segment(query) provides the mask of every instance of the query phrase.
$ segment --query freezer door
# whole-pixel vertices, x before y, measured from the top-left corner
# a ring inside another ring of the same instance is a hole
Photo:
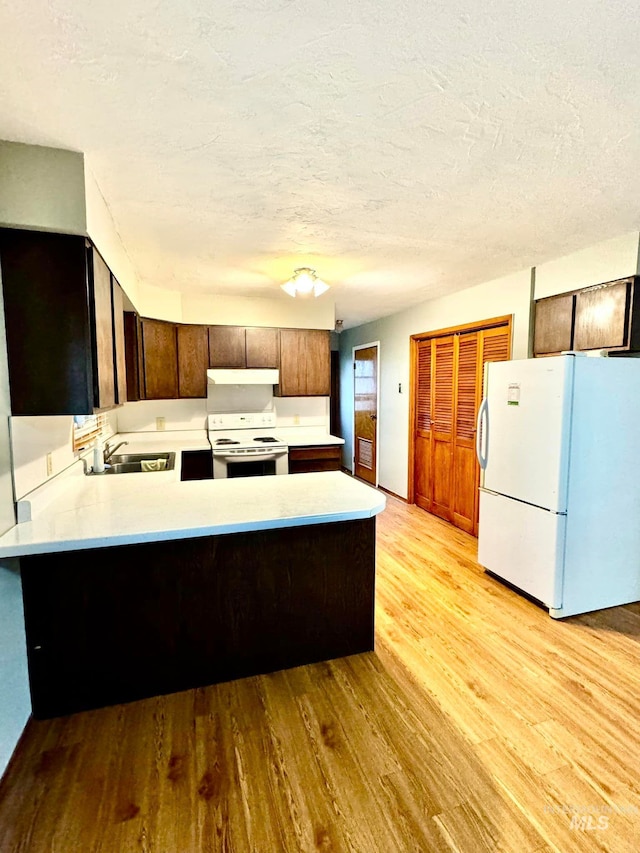
[[[571,400],[572,396],[574,355],[487,364],[486,386],[487,412],[483,424],[482,442],[485,448],[486,462],[482,484],[486,489],[556,512],[566,512]]]
[[[480,489],[480,504],[478,548],[478,561],[483,567],[540,601],[549,608],[560,608],[562,601],[563,558],[566,516],[558,514]]]

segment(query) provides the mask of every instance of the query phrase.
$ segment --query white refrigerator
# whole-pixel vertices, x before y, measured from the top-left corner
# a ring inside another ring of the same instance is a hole
[[[591,358],[577,353],[560,356],[486,364],[485,396],[478,414],[477,448],[481,471],[478,560],[485,569],[541,602],[553,617],[560,618],[640,600],[640,358]]]

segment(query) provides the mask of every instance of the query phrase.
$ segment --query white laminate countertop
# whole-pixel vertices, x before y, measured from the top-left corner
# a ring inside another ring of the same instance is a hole
[[[17,525],[0,537],[0,558],[130,544],[369,518],[383,511],[386,501],[382,493],[339,471],[223,480],[179,481],[179,463],[177,459],[175,471],[124,474],[113,476],[84,476],[79,462],[57,488],[55,498],[42,507],[31,520]],[[200,448],[175,437],[176,451]],[[145,448],[161,450],[170,449],[167,442],[146,442]],[[132,439],[126,450],[137,452],[137,443]]]
[[[335,445],[344,445],[345,439],[330,434],[318,427],[275,427],[273,431],[275,435],[291,447],[302,446]]]

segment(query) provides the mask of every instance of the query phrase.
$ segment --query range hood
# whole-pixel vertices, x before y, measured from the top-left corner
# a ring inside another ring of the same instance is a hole
[[[207,370],[207,379],[208,383],[216,385],[274,385],[279,383],[279,371],[276,369],[249,369],[215,369]]]

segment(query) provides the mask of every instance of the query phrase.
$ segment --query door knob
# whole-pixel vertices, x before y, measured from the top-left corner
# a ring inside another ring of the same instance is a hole
[[[370,417],[370,419],[374,421],[377,420],[377,415],[375,414],[371,414]]]

